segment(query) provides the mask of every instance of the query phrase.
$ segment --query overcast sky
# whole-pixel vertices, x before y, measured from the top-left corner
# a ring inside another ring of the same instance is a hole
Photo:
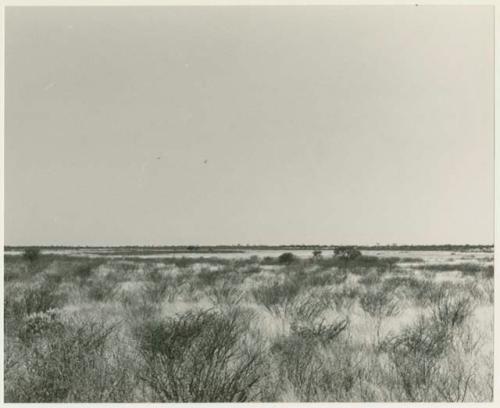
[[[274,7],[52,8],[6,8],[5,244],[109,245],[132,244],[253,244],[492,243],[494,230],[493,161],[494,78],[493,7],[450,6]]]

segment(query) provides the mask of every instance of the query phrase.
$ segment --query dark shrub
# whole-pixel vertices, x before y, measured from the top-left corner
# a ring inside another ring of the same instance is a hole
[[[349,261],[351,261],[362,256],[362,253],[356,248],[352,246],[339,246],[334,249],[334,256],[341,259]]]
[[[216,282],[222,279],[227,272],[223,269],[215,269],[203,268],[197,275],[201,287],[209,286],[213,286]]]
[[[170,302],[174,301],[179,289],[180,283],[177,279],[170,275],[164,276],[158,269],[152,269],[147,275],[142,289],[146,297],[153,303],[161,303],[165,298]]]
[[[288,252],[281,254],[278,258],[278,262],[281,264],[289,264],[293,262],[297,259],[295,255],[294,254],[290,252]]]
[[[454,297],[448,292],[450,291],[442,290],[433,311],[433,317],[437,324],[439,324],[449,330],[462,325],[467,318],[473,313],[473,301],[467,296],[463,296]]]
[[[494,267],[493,265],[489,265],[484,269],[483,273],[485,278],[490,278],[490,279],[494,277]]]
[[[75,277],[81,281],[82,282],[84,282],[88,280],[92,274],[93,270],[93,265],[89,264],[85,264],[83,265],[79,265],[75,268],[73,273]]]
[[[322,251],[320,250],[314,250],[313,253],[313,258],[315,258],[316,259],[321,257],[322,255]]]
[[[353,350],[338,341],[328,344],[329,354],[325,356],[321,351],[323,347],[320,342],[311,342],[310,337],[293,334],[289,336],[278,338],[271,347],[271,352],[278,365],[278,375],[279,381],[277,385],[287,389],[291,386],[295,397],[300,401],[308,402],[315,401],[345,401],[350,400],[352,391],[356,380],[360,376],[360,372],[353,360]]]
[[[150,320],[136,330],[141,353],[146,364],[141,377],[146,384],[154,391],[156,399],[161,401],[182,402],[240,402],[254,399],[257,392],[257,385],[263,376],[260,369],[262,363],[261,356],[256,352],[246,350],[241,347],[240,341],[247,327],[248,317],[239,312],[225,314],[211,311],[194,311],[164,320]]]
[[[448,329],[432,320],[421,317],[416,323],[406,328],[401,335],[386,340],[381,349],[388,350],[388,355],[396,373],[398,382],[397,386],[401,389],[406,400],[411,401],[429,401],[430,393],[434,378],[439,368],[439,360],[445,353],[451,342],[451,337]]]
[[[89,299],[91,300],[100,302],[114,299],[117,292],[117,288],[116,284],[107,280],[104,281],[97,280],[93,281],[89,281],[88,294]]]
[[[294,298],[291,307],[290,313],[293,320],[297,320],[310,323],[320,317],[321,313],[331,306],[331,293],[327,290],[314,290],[309,293]]]
[[[10,386],[4,399],[9,402],[70,402],[74,401],[91,402],[118,401],[130,398],[130,384],[124,385],[124,380],[128,375],[124,368],[117,365],[112,365],[106,353],[106,343],[114,328],[96,323],[63,323],[52,317],[39,316],[31,318],[24,335],[29,336],[31,343],[25,350],[26,356],[24,360],[25,372],[9,380]]]
[[[41,254],[41,252],[39,248],[33,247],[32,248],[28,248],[24,250],[22,257],[29,262],[32,263],[36,262],[39,258]]]

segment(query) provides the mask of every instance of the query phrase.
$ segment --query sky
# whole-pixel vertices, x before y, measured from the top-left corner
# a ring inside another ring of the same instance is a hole
[[[364,244],[401,244],[492,244],[494,231],[494,25],[493,6],[375,6],[237,7],[6,7],[5,130],[5,245]]]

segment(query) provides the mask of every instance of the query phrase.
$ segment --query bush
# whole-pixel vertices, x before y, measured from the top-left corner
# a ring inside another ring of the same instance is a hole
[[[222,284],[216,285],[208,289],[207,294],[208,298],[216,305],[231,306],[236,306],[242,301],[244,294],[239,288],[233,285],[226,281],[225,280]]]
[[[89,264],[85,264],[83,265],[78,265],[74,270],[73,275],[82,282],[84,282],[88,280],[91,276],[93,271],[93,265]]]
[[[22,257],[27,261],[31,263],[32,263],[36,262],[39,258],[41,254],[41,252],[39,248],[33,247],[32,248],[28,248],[24,250]]]
[[[464,322],[473,312],[473,302],[469,297],[465,296],[452,297],[448,291],[442,291],[433,311],[433,317],[436,322],[449,330],[461,326]]]
[[[52,317],[39,316],[31,319],[30,327],[34,329],[30,346],[25,349],[24,363],[25,367],[23,371],[8,379],[10,386],[4,398],[9,402],[69,402],[73,401],[92,402],[117,401],[130,399],[130,384],[124,384],[128,375],[124,367],[114,363],[106,354],[106,344],[114,328],[97,323],[79,323],[73,322],[63,323]],[[48,330],[46,324],[50,324],[52,329]],[[54,329],[57,323],[58,330]]]
[[[282,254],[278,257],[278,262],[281,264],[290,264],[298,259],[296,257],[293,253],[289,252],[287,252]]]
[[[36,313],[42,313],[60,306],[64,299],[62,295],[57,291],[57,287],[49,282],[40,282],[42,283],[32,284],[19,290],[19,293],[15,294],[12,293],[5,297],[5,317],[20,320],[25,316]]]
[[[351,261],[362,256],[362,253],[356,248],[352,246],[339,246],[334,249],[334,256],[341,259],[349,261]]]
[[[96,280],[94,281],[89,281],[88,296],[90,300],[101,302],[114,299],[117,292],[117,288],[115,283],[108,281],[104,281]]]
[[[327,348],[318,343],[311,343],[309,338],[294,334],[278,338],[271,347],[271,351],[278,366],[278,383],[276,388],[293,392],[295,400],[307,402],[316,401],[324,402],[329,401],[342,401],[351,400],[353,389],[356,379],[360,377],[360,370],[353,361],[354,352],[352,348],[341,342],[335,342]]]
[[[315,258],[316,259],[321,257],[322,255],[322,251],[320,250],[314,250],[313,253],[313,258]]]
[[[394,277],[389,277],[383,281],[382,287],[384,291],[395,293],[404,298],[410,299],[415,303],[425,306],[433,305],[439,295],[439,287],[431,281],[426,279],[419,279],[411,277],[406,277],[396,276]]]
[[[397,300],[392,297],[389,291],[381,290],[376,290],[372,289],[360,294],[359,298],[360,304],[363,310],[369,314],[374,317],[386,317],[391,316],[397,314],[399,310]]]
[[[492,279],[494,276],[494,267],[493,265],[489,265],[484,269],[483,274],[486,279]]]
[[[396,373],[397,385],[402,391],[404,398],[410,401],[431,401],[433,380],[439,368],[439,360],[444,354],[451,342],[450,334],[447,328],[421,316],[415,324],[406,328],[402,334],[386,341],[382,347],[388,350],[389,358]]]
[[[215,285],[217,281],[223,279],[227,272],[223,269],[218,269],[202,268],[197,275],[201,287],[211,286]]]
[[[379,283],[380,281],[380,275],[376,272],[371,272],[361,277],[358,281],[359,284],[367,286],[373,286]]]
[[[377,290],[368,290],[360,295],[359,301],[362,309],[375,319],[376,325],[376,341],[378,342],[380,338],[380,332],[382,324],[384,318],[396,315],[400,311],[398,302],[389,291],[383,290],[375,291]]]
[[[47,311],[28,315],[23,320],[18,331],[18,337],[24,344],[28,345],[48,334],[53,335],[61,334],[64,327],[59,318],[57,311],[52,309]]]
[[[311,322],[319,318],[322,313],[328,308],[331,307],[331,291],[318,289],[320,290],[311,290],[309,293],[294,297],[290,305],[290,312],[292,319],[307,322]]]
[[[235,312],[226,314],[210,311],[193,311],[164,320],[150,320],[136,330],[140,349],[145,365],[141,378],[154,392],[155,399],[166,402],[240,402],[255,399],[257,391],[257,385],[263,376],[259,369],[262,363],[261,357],[258,353],[242,349],[240,343],[247,326],[247,317]]]
[[[163,276],[159,271],[155,269],[150,272],[147,276],[147,280],[145,281],[143,286],[144,296],[148,297],[152,302],[156,303],[160,303],[166,298],[170,302],[174,301],[178,291],[178,282],[171,275]]]
[[[261,304],[271,313],[283,317],[288,313],[293,301],[300,291],[300,287],[297,281],[291,280],[287,280],[283,283],[273,282],[272,284],[259,287],[252,290],[252,293],[256,301]]]

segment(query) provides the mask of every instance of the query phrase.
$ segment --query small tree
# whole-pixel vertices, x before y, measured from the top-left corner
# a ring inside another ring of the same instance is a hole
[[[336,247],[334,250],[334,257],[339,259],[343,261],[343,264],[344,272],[346,272],[348,263],[356,259],[361,257],[362,255],[361,251],[360,251],[354,247],[350,246],[343,246],[341,247]]]
[[[362,256],[362,253],[356,247],[350,246],[343,246],[339,247],[334,248],[334,256],[348,261],[353,260]]]
[[[315,258],[316,259],[321,258],[322,254],[322,251],[320,250],[314,250],[313,253],[313,258]]]

